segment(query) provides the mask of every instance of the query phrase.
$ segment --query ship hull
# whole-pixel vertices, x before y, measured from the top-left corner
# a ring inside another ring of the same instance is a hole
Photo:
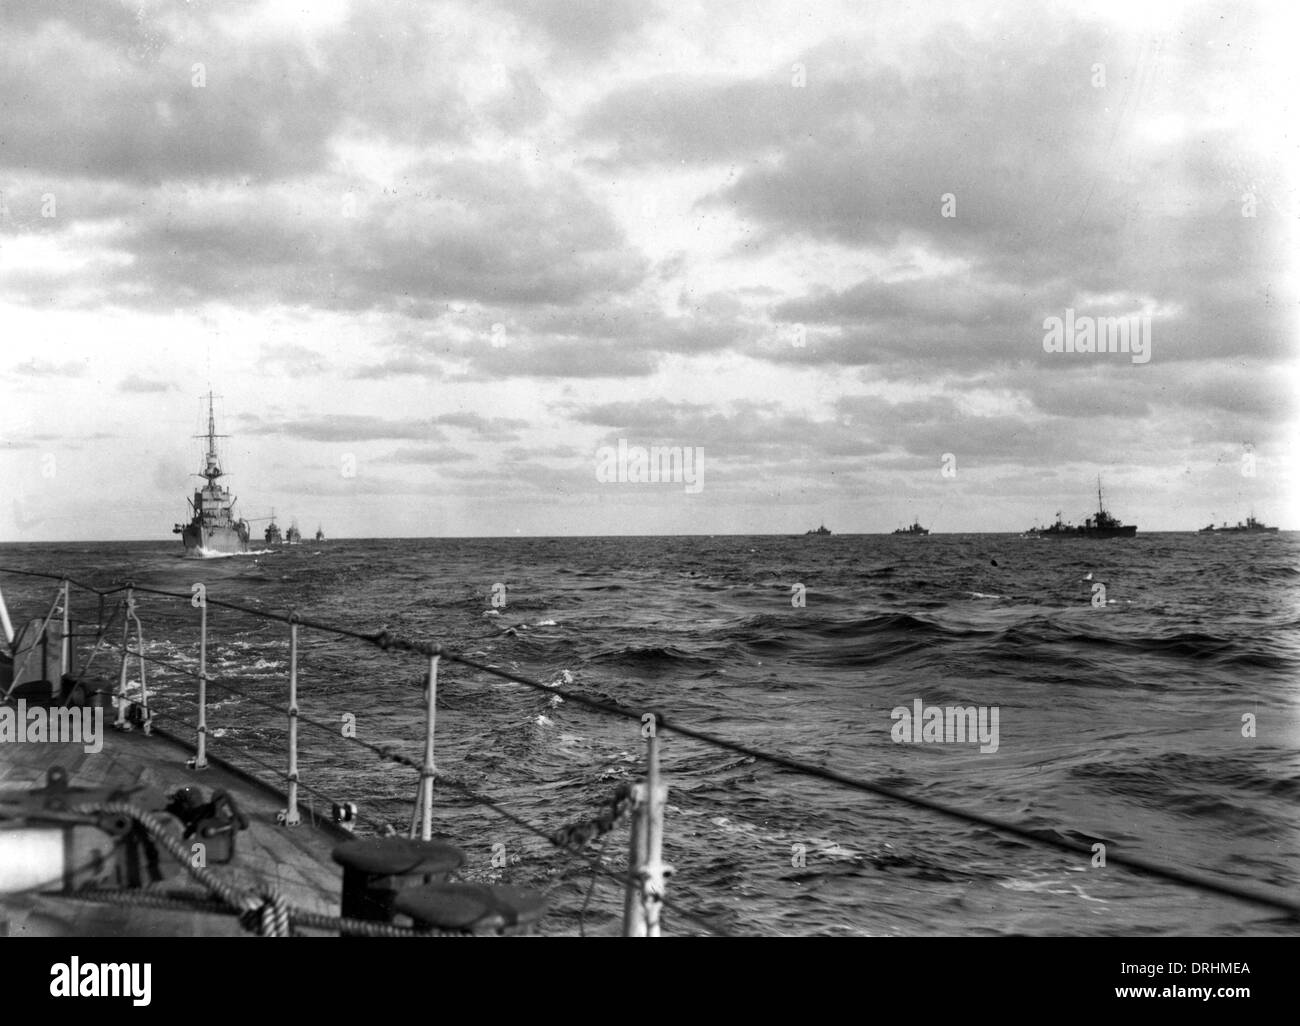
[[[1121,527],[1111,528],[1079,528],[1060,531],[1046,530],[1039,532],[1038,537],[1057,538],[1082,538],[1101,539],[1127,537],[1136,537],[1137,527],[1133,525],[1126,525]]]
[[[186,556],[193,558],[205,558],[218,555],[230,555],[249,552],[247,540],[237,530],[227,527],[204,527],[200,525],[190,524],[185,527],[181,534]]]
[[[1137,532],[1137,528],[1134,524],[1115,528],[1089,529],[1085,529],[1084,533],[1084,537],[1093,538],[1106,538],[1135,537]]]

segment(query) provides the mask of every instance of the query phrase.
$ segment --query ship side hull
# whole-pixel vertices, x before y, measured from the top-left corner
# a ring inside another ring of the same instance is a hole
[[[1117,528],[1085,528],[1070,530],[1046,530],[1038,533],[1040,537],[1057,538],[1080,538],[1101,539],[1127,537],[1135,537],[1138,529],[1134,524]]]

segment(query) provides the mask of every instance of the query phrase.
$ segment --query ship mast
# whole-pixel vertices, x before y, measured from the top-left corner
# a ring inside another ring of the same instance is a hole
[[[204,468],[201,472],[201,476],[205,477],[210,485],[223,474],[220,467],[215,445],[215,439],[229,437],[216,434],[213,407],[214,394],[210,391],[207,396],[209,408],[208,415],[208,429],[206,435],[194,436],[198,438],[207,438],[207,450]]]

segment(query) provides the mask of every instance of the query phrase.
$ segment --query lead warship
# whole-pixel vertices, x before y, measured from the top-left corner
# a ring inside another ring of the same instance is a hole
[[[222,436],[216,434],[213,410],[213,396],[211,392],[207,395],[208,403],[208,430],[206,435],[194,436],[207,439],[207,450],[203,468],[198,476],[205,478],[207,484],[195,490],[193,499],[189,501],[192,517],[188,524],[174,524],[173,533],[180,534],[187,557],[207,557],[248,552],[249,526],[243,519],[235,519],[234,500],[228,490],[217,483],[223,474],[216,451],[216,439]]]
[[[892,533],[895,535],[924,536],[930,534],[929,530],[921,526],[918,521],[914,521],[912,524],[905,528],[901,528],[895,529]]]

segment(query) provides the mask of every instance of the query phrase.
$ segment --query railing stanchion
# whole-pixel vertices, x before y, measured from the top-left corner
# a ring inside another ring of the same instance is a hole
[[[51,628],[50,617],[46,622],[39,638],[41,655],[40,676],[40,681],[49,681],[51,676],[49,668],[50,662],[50,632]],[[56,592],[53,612],[57,612],[59,606],[61,602],[61,590]]]
[[[297,826],[301,820],[298,806],[298,718],[299,714],[297,692],[298,626],[295,615],[290,626],[290,664],[288,710],[288,734],[287,807],[284,822],[286,826]]]
[[[656,735],[652,733],[648,740],[648,765],[647,784],[650,800],[647,812],[647,858],[643,896],[646,924],[646,935],[650,937],[660,937],[659,917],[665,890],[665,877],[667,868],[662,861],[662,851],[664,816],[668,787],[660,783],[660,769]]]
[[[646,829],[645,824],[646,802],[646,784],[640,783],[632,785],[632,804],[630,820],[630,833],[628,867],[628,879],[625,889],[623,937],[645,937],[645,924],[642,905],[640,900],[641,876],[645,860]]]
[[[127,681],[128,671],[130,612],[134,606],[133,589],[128,585],[126,589],[126,614],[123,619],[122,655],[120,667],[117,700],[117,714],[114,725],[119,729],[128,729],[129,725],[126,712],[128,703],[127,696]]]
[[[627,937],[656,937],[660,935],[659,917],[664,893],[665,875],[672,870],[662,862],[663,815],[668,788],[659,783],[660,775],[655,722],[647,736],[647,780],[632,787],[631,835],[629,845],[629,877],[625,892],[624,921],[623,935]]]
[[[206,593],[204,593],[200,606],[200,661],[198,691],[198,714],[196,755],[193,768],[200,770],[207,768],[206,749],[207,724],[206,719],[207,675],[206,665],[207,643],[207,612]]]
[[[425,752],[424,764],[421,774],[421,840],[431,840],[433,787],[435,771],[434,752],[436,709],[437,674],[440,656],[435,654],[430,657],[427,694],[427,706]]]
[[[137,630],[137,654],[141,679],[140,684],[141,697],[140,701],[143,731],[147,736],[151,735],[151,719],[148,698],[146,671],[142,626],[137,614],[132,610],[130,617],[135,623]]]
[[[53,692],[55,699],[61,697],[63,677],[71,673],[70,626],[70,582],[65,578],[62,583],[63,593],[63,609],[60,678],[54,685]]]

